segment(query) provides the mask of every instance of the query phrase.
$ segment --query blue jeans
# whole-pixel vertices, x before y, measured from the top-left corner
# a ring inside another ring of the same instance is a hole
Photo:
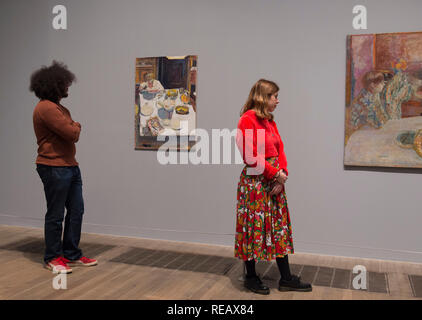
[[[79,248],[80,236],[81,236],[82,218],[84,211],[84,204],[82,194],[82,182],[80,170],[78,166],[68,167],[56,167],[37,164],[37,171],[43,183],[47,206],[47,211],[45,217],[45,226],[44,230],[45,236],[45,244],[46,248],[45,252],[44,261],[47,262],[61,255],[70,260],[79,260],[82,256],[82,252]],[[64,218],[64,213],[65,207],[67,211],[65,220]],[[64,219],[64,232],[63,231],[63,221]]]

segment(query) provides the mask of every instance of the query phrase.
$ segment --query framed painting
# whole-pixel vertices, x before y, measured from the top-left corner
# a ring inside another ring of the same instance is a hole
[[[409,33],[398,33],[349,35],[347,39],[346,101],[344,155],[344,165],[359,166],[422,168],[422,32],[413,32]]]
[[[165,143],[172,150],[190,150],[195,143],[194,138],[190,133],[196,128],[196,112],[197,90],[196,86],[197,72],[197,56],[193,55],[186,56],[168,56],[158,57],[136,58],[135,83],[135,150],[157,150]]]

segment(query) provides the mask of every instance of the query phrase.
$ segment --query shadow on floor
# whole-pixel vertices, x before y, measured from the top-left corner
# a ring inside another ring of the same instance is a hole
[[[24,257],[28,259],[33,262],[37,263],[44,264],[43,260],[45,247],[44,240],[39,238],[33,237],[26,237],[24,239],[10,243],[0,246],[0,250],[18,251],[24,253]],[[117,246],[99,244],[95,243],[87,243],[85,242],[80,245],[84,255],[93,258],[103,253],[116,247]]]
[[[130,247],[127,251],[111,259],[110,262],[133,265],[163,268],[171,270],[182,270],[219,275],[229,277],[234,287],[242,291],[245,290],[243,286],[243,262],[236,258],[224,257],[212,255],[189,253],[134,247]],[[316,286],[320,286],[353,290],[353,278],[357,276],[349,270],[308,265],[300,265],[290,264],[291,273],[300,276],[302,280]],[[26,258],[37,263],[43,264],[44,240],[36,237],[27,237],[21,240],[0,246],[1,250],[10,250],[23,252]],[[262,280],[271,288],[278,288],[278,282],[280,275],[276,263],[263,261],[256,264],[256,269]],[[365,292],[389,293],[387,274],[383,273],[367,272]],[[80,245],[85,255],[93,258],[117,246],[105,245],[97,243],[84,243]],[[421,279],[415,278],[412,284],[419,290]]]

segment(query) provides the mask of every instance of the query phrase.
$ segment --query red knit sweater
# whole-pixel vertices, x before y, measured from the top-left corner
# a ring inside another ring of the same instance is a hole
[[[271,180],[278,171],[279,170],[264,159],[272,157],[278,157],[280,167],[288,176],[287,162],[284,150],[284,145],[279,134],[275,121],[271,120],[262,120],[257,117],[254,110],[249,110],[241,116],[238,125],[238,133],[236,139],[237,145],[242,155],[245,164],[252,167],[256,167],[259,161],[265,165],[263,172],[264,177]],[[258,145],[258,129],[262,129],[265,134],[265,145]],[[248,128],[253,135],[247,133]],[[251,158],[252,155],[255,159]]]
[[[52,166],[78,166],[75,156],[76,151],[75,144],[79,138],[81,127],[79,123],[73,121],[67,108],[47,100],[41,100],[34,109],[33,116],[33,124],[38,146],[38,156],[36,160],[36,164],[42,164]]]

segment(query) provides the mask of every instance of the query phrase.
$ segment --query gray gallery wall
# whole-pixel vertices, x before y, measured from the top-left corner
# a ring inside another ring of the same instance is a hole
[[[280,86],[280,104],[275,116],[285,147],[290,173],[287,191],[292,220],[296,252],[301,252],[422,262],[421,170],[344,170],[343,159],[346,52],[346,34],[422,31],[422,2],[418,0],[389,1],[239,0],[212,1],[198,0],[88,0],[35,1],[5,0],[0,2],[1,65],[0,88],[0,145],[1,155],[0,178],[0,224],[42,227],[45,205],[42,185],[35,171],[36,144],[32,124],[32,110],[38,100],[28,91],[29,76],[33,70],[56,59],[65,62],[77,76],[78,82],[70,88],[70,96],[62,102],[71,110],[73,118],[82,123],[82,133],[76,149],[84,181],[85,213],[83,231],[98,233],[227,245],[234,244],[236,187],[242,165],[159,165],[154,151],[134,151],[134,69],[136,57],[195,54],[199,56],[197,126],[206,129],[236,127],[240,110],[253,83],[261,77],[275,80]],[[368,30],[355,31],[352,27],[352,7],[357,4],[365,5],[368,11]],[[68,30],[54,30],[52,8],[59,3],[67,7]]]

